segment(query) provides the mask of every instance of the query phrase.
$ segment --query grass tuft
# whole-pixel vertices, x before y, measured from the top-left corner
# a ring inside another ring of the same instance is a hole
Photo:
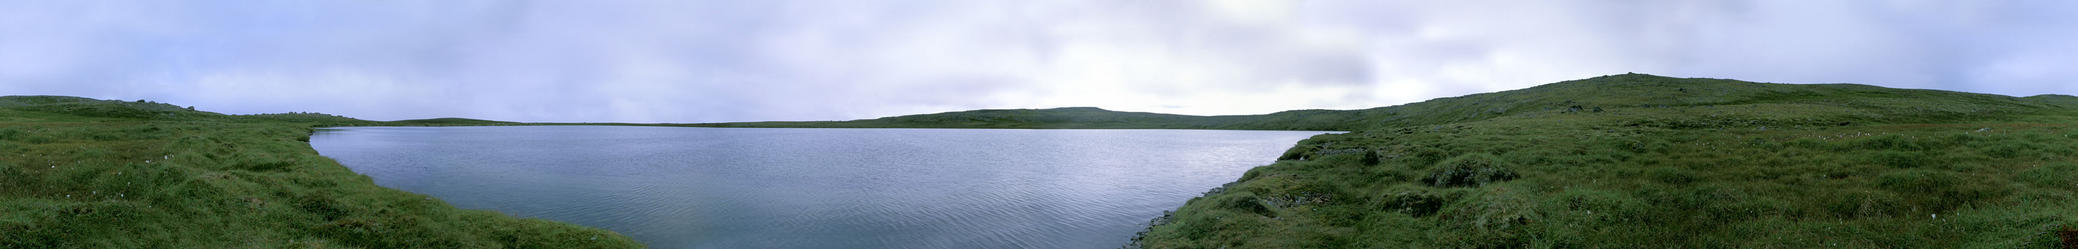
[[[1479,153],[1472,153],[1451,158],[1438,163],[1422,181],[1436,187],[1475,187],[1514,179],[1518,177],[1517,173],[1508,167],[1506,162],[1491,154]]]

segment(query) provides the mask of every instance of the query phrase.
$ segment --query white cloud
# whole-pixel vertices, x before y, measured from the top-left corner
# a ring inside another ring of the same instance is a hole
[[[454,116],[531,121],[705,122],[767,120],[832,120],[982,108],[1035,108],[1073,106],[1194,114],[1251,114],[1293,109],[1354,109],[1398,104],[1624,72],[1796,82],[1845,82],[2023,95],[2076,92],[2062,68],[2073,63],[2073,4],[1913,1],[1839,3],[1799,1],[1281,1],[1259,0],[1165,1],[794,1],[414,2],[310,1],[282,2],[34,2],[0,9],[0,92],[163,100],[233,113],[319,111],[373,119],[397,119]]]

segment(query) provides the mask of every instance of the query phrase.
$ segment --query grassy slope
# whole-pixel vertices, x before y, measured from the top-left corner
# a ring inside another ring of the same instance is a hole
[[[108,101],[52,96],[0,96],[0,247],[9,248],[633,248],[641,245],[613,232],[536,219],[520,219],[489,211],[457,209],[431,197],[375,186],[369,179],[317,154],[306,142],[312,126],[399,125],[319,114],[222,115],[155,103]]]
[[[2048,95],[2026,98],[1927,90],[1892,89],[1860,85],[1792,85],[1634,75],[1618,75],[1550,84],[1526,89],[1435,100],[1400,106],[1360,110],[1369,122],[1349,127],[1350,133],[1315,136],[1288,151],[1277,163],[1250,170],[1239,180],[1194,199],[1170,215],[1158,219],[1133,245],[1148,248],[2029,248],[2051,248],[2078,223],[2078,108],[2078,97]]]

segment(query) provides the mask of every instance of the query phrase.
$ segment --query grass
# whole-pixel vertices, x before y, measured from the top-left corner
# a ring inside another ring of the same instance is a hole
[[[1161,248],[2065,248],[2078,222],[2078,111],[2069,96],[2047,95],[2025,98],[1925,90],[1891,89],[1858,85],[1792,85],[1634,75],[1618,75],[1353,112],[1372,114],[1348,133],[1321,135],[1301,142],[1274,164],[1253,169],[1236,181],[1196,199],[1156,222],[1128,247]]]
[[[1259,115],[1197,116],[1109,111],[1093,108],[982,110],[843,121],[682,124],[596,124],[725,127],[938,128],[1112,128],[1334,130],[1351,132],[1317,136],[1300,142],[1271,165],[1259,167],[1155,220],[1127,247],[1174,248],[2078,248],[2078,97],[2055,95],[2019,97],[1845,84],[1798,85],[1624,74],[1363,110],[1301,110]],[[381,188],[312,151],[305,142],[312,127],[378,125],[570,125],[447,118],[382,122],[311,113],[221,115],[166,104],[45,96],[0,96],[0,244],[12,248],[200,247],[213,248],[502,248],[637,247],[634,241],[607,231],[450,207],[430,197]]]
[[[642,246],[629,238],[608,231],[536,219],[521,219],[489,211],[456,209],[435,198],[376,186],[371,180],[317,154],[307,143],[312,127],[348,125],[411,125],[306,113],[251,115],[222,115],[157,103],[112,101],[46,96],[0,96],[0,248],[633,248]]]

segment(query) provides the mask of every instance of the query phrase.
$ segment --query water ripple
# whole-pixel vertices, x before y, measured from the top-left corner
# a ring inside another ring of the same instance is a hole
[[[773,129],[740,129],[571,126],[567,127],[367,127],[328,129],[312,137],[313,147],[384,186],[431,195],[463,208],[490,209],[519,216],[550,219],[615,230],[658,248],[1114,248],[1151,219],[1208,189],[1232,180],[1251,167],[1266,164],[1294,142],[1319,132],[1128,130]]]

